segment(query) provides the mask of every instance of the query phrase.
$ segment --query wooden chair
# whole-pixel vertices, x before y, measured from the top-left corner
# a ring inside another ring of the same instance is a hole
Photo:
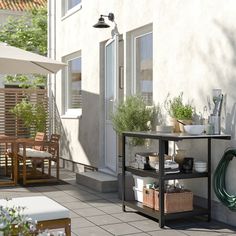
[[[49,141],[34,141],[34,147],[40,147],[38,148],[28,148],[32,143],[25,141],[19,142],[18,158],[19,164],[22,165],[22,172],[23,184],[25,185],[29,183],[47,182],[52,181],[59,180],[59,143],[60,135],[56,134],[52,134]],[[56,163],[56,178],[52,176],[51,172],[52,162]],[[44,170],[46,162],[48,165],[48,173],[46,174]],[[32,163],[31,170],[27,164],[28,160]],[[43,169],[39,172],[39,167]],[[42,148],[43,146],[43,150],[39,150]]]
[[[13,173],[14,166],[13,165],[13,151],[9,147],[9,143],[5,143],[5,174],[6,176],[10,174],[8,173],[9,165],[9,161],[10,163],[11,173]],[[27,140],[27,142],[31,142],[33,145],[35,140],[37,142],[44,141],[46,138],[46,134],[42,132],[37,132],[34,139],[21,139],[23,140]],[[43,145],[34,145],[30,148],[32,148],[36,150],[43,150]]]

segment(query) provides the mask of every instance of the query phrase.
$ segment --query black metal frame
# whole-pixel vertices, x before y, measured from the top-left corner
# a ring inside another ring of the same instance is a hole
[[[223,139],[230,140],[232,136],[228,135],[193,135],[169,133],[167,134],[163,133],[151,132],[124,132],[122,135],[123,147],[122,170],[122,208],[125,212],[125,205],[132,208],[147,215],[159,220],[159,225],[162,229],[165,224],[165,220],[171,219],[175,219],[183,217],[187,217],[199,215],[208,215],[208,221],[212,220],[211,219],[211,143],[212,139]],[[168,141],[181,141],[185,139],[206,139],[208,143],[207,145],[208,167],[208,173],[184,173],[170,174],[164,175],[164,154],[168,152]],[[203,178],[204,177],[208,179],[208,191],[207,208],[202,208],[194,206],[194,210],[192,211],[176,213],[172,213],[168,214],[164,213],[164,184],[166,180],[177,179]],[[126,137],[135,137],[153,139],[159,139],[159,163],[160,169],[159,173],[153,170],[143,170],[137,169],[130,167],[125,167],[125,149]],[[159,211],[143,206],[142,203],[135,201],[126,201],[125,196],[125,172],[128,171],[136,175],[153,177],[159,179]]]

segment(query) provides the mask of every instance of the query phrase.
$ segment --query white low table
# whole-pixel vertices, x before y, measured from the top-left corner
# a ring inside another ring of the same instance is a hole
[[[9,207],[14,206],[18,206],[25,207],[24,211],[23,213],[31,218],[37,221],[37,228],[40,229],[51,229],[64,228],[65,230],[66,236],[70,236],[71,234],[71,223],[70,214],[69,210],[55,201],[45,196],[34,196],[32,197],[26,197],[12,198],[12,199],[8,201],[4,199],[0,199],[0,205],[3,206],[7,206]]]

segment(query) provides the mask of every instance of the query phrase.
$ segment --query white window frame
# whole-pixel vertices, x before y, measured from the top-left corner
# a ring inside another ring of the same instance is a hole
[[[82,0],[81,1],[80,3],[73,7],[69,9],[68,8],[68,2],[67,0],[63,0],[62,3],[62,20],[73,14],[81,9],[82,9]]]
[[[61,87],[63,97],[62,106],[62,110],[64,114],[60,117],[65,118],[80,118],[82,115],[82,108],[78,108],[74,109],[73,108],[69,108],[69,100],[68,95],[69,91],[68,85],[70,81],[69,80],[68,72],[68,68],[67,66],[64,70],[64,83],[62,83],[62,89]],[[74,53],[73,53],[64,57],[63,60],[66,64],[67,63],[72,60],[77,58],[81,58],[81,63],[82,61],[82,56],[81,51],[79,51]],[[83,85],[83,80],[82,78],[81,85],[81,90]],[[81,64],[81,75],[82,73],[82,62]],[[83,75],[82,76],[83,78]]]
[[[130,41],[131,49],[131,85],[131,94],[135,95],[136,93],[137,95],[137,89],[136,82],[137,84],[136,77],[136,45],[135,43],[136,39],[149,34],[153,33],[152,25],[148,25],[131,32],[131,43]]]

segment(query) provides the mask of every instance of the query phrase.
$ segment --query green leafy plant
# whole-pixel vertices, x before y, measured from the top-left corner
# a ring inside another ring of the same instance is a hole
[[[53,236],[60,235],[65,236],[65,233],[64,233],[60,231],[56,231],[54,232],[46,230],[37,230],[37,221],[32,220],[29,216],[24,213],[25,207],[17,206],[11,206],[5,205],[7,206],[0,206],[0,235],[5,236]],[[6,199],[6,201],[11,201],[11,199]]]
[[[183,106],[178,108],[176,112],[176,119],[183,120],[191,120],[193,115],[193,107],[191,105],[187,104],[183,105]]]
[[[37,131],[41,132],[45,132],[47,117],[47,111],[44,104],[42,102],[32,103],[28,101],[24,98],[20,103],[16,104],[14,108],[10,111],[18,118],[20,118],[23,122],[25,127],[30,129],[31,131],[32,136],[34,136]]]
[[[180,95],[176,96],[177,97],[170,98],[170,95],[168,94],[164,104],[165,108],[170,116],[173,118],[179,119],[182,120],[191,120],[193,115],[193,107],[189,104],[184,104],[183,101],[183,92],[181,92]]]
[[[33,233],[36,229],[36,222],[33,222],[32,219],[27,216],[23,214],[23,212],[25,208],[23,207],[11,206],[13,207],[5,206],[7,207],[1,206],[0,207],[0,232],[2,232],[4,236],[11,235],[37,235]]]
[[[47,53],[47,8],[38,8],[31,11],[19,18],[9,17],[5,23],[0,26],[0,41],[9,44],[9,45],[18,47],[28,51],[34,52],[45,56]],[[28,76],[22,75],[17,75],[13,76],[5,76],[5,82],[9,84],[16,84],[20,87],[28,88],[29,87],[37,87],[46,85],[46,77],[41,75]]]
[[[145,102],[141,96],[130,96],[123,102],[119,104],[116,110],[112,115],[112,120],[113,126],[116,131],[119,135],[123,132],[126,131],[147,131],[151,130],[151,125],[154,119],[154,108],[152,107],[147,107]],[[144,140],[142,139],[133,138],[132,141],[134,145],[142,145]]]

